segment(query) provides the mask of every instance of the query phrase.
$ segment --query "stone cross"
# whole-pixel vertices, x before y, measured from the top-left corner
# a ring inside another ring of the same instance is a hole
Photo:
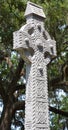
[[[56,42],[53,40],[51,38],[46,30],[45,31],[44,25],[45,15],[43,11],[42,7],[39,6],[31,2],[28,2],[27,5],[25,13],[26,20],[26,24],[25,25],[21,27],[21,29],[13,33],[14,39],[14,49],[18,50],[22,57],[26,63],[26,93],[25,110],[25,130],[50,130],[49,126],[49,122],[48,105],[48,96],[47,79],[47,66],[51,60],[55,55],[56,57]]]

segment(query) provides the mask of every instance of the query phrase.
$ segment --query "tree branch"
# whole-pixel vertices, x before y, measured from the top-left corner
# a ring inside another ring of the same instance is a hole
[[[3,87],[0,82],[0,93],[3,100],[4,101],[5,101],[5,97],[6,97],[4,88]]]
[[[55,113],[56,114],[62,115],[63,116],[68,117],[68,112],[65,112],[63,111],[50,106],[49,109],[51,111]]]
[[[25,108],[25,101],[19,101],[15,103],[14,103],[11,109],[12,113],[12,118],[15,114],[16,110],[24,110]]]
[[[16,87],[17,81],[19,80],[21,71],[24,65],[24,62],[21,58],[18,65],[18,66],[14,75],[13,74],[13,78],[10,84],[8,89],[8,93],[9,95],[13,93]]]
[[[13,88],[12,92],[13,94],[16,90],[20,90],[21,88],[21,90],[25,89],[25,84],[21,85],[18,85]]]
[[[7,96],[8,97],[6,93],[1,79],[0,80],[0,94],[3,100],[4,105],[5,104],[7,100]]]
[[[57,89],[61,89],[65,91],[63,92],[68,92],[68,81],[63,81],[61,77],[62,76],[58,77],[54,79],[53,78],[50,82],[49,80],[49,90],[53,91],[53,90]]]
[[[64,90],[64,92],[66,92],[67,94],[68,90],[68,81],[62,81],[58,83],[57,83],[55,87],[56,88],[58,88]]]

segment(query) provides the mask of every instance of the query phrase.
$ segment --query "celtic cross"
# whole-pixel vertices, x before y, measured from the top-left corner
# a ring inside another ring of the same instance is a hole
[[[25,13],[26,20],[26,24],[20,28],[21,29],[13,33],[14,39],[14,49],[18,50],[22,57],[26,63],[26,93],[25,110],[25,130],[50,130],[49,126],[49,122],[48,105],[48,96],[47,79],[47,66],[51,60],[55,55],[56,57],[56,42],[53,40],[51,38],[47,31],[45,30],[44,25],[45,14],[44,13],[42,7],[39,6],[31,2],[28,2],[27,5]]]

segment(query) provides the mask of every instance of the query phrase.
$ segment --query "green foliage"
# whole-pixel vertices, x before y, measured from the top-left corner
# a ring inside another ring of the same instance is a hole
[[[62,105],[61,106],[62,110],[67,111],[68,111],[68,96],[64,96],[62,95],[61,99],[62,97]]]
[[[58,109],[60,109],[67,112],[68,110],[68,96],[62,91],[60,90],[59,92],[59,88],[56,92],[55,94],[54,92],[53,98],[51,98],[50,102],[52,106],[53,106]],[[52,112],[50,112],[50,124],[51,130],[56,129],[54,130],[63,129],[63,125],[64,125],[67,119],[66,117],[56,114]]]
[[[26,4],[28,0],[0,0],[0,79],[2,79],[4,87],[7,93],[8,89],[7,91],[9,84],[12,80],[14,74],[19,62],[20,57],[18,53],[13,50],[13,32],[17,30],[23,25],[25,24],[25,20],[24,13],[26,6]],[[57,55],[56,59],[53,60],[48,68],[48,74],[49,82],[53,79],[59,77],[57,76],[61,77],[62,73],[61,67],[62,69],[63,64],[68,63],[68,25],[68,0],[30,0],[30,1],[40,5],[43,7],[46,17],[45,23],[45,27],[50,34],[52,38],[56,40],[57,50]],[[51,92],[49,89],[50,103],[50,104],[58,108],[59,104],[60,104],[62,110],[67,111],[68,109],[68,100],[67,95],[65,96],[57,97],[59,98],[59,102],[56,97],[56,93],[54,94],[53,88]],[[63,128],[63,121],[65,118],[60,116],[53,113],[51,113],[51,130],[56,130],[61,129]],[[6,60],[6,57],[10,57],[9,58],[12,64],[12,66],[9,65]],[[26,91],[22,90],[21,93],[23,93]],[[55,86],[55,88],[55,93],[57,90]],[[20,85],[21,83],[21,79],[20,81]],[[64,87],[66,87],[65,85]],[[61,121],[62,123],[60,123]]]
[[[20,28],[21,24],[23,24],[25,20],[24,15],[25,5],[26,5],[24,1],[20,0],[21,1],[14,0],[16,1],[10,0],[5,1],[1,0],[0,5],[0,13],[1,11],[0,16],[0,31],[1,43],[4,44],[5,47],[12,47],[13,41],[13,32],[18,29]]]

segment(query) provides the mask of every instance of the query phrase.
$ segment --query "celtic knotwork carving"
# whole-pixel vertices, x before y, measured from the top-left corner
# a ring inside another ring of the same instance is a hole
[[[46,112],[47,110],[47,104],[45,103],[47,103],[45,99],[45,102],[41,101],[37,101],[36,106],[37,104],[37,109],[35,109],[39,112]]]
[[[41,98],[39,97],[46,98],[46,94],[45,81],[43,80],[38,80],[37,87],[37,97],[38,97]]]
[[[52,40],[49,34],[45,29],[44,27],[44,23],[45,15],[41,7],[31,2],[29,2],[28,1],[27,6],[25,13],[26,19],[26,24],[23,26],[17,31],[13,33],[14,50],[15,48],[20,53],[22,58],[23,58],[26,63],[26,93],[25,110],[25,130],[48,130],[50,129],[49,126],[48,107],[48,97],[47,80],[47,66],[51,60],[52,57],[53,59],[55,55],[56,57],[56,45],[55,40]]]
[[[38,112],[38,114],[36,118],[37,118],[37,124],[47,124],[47,118],[46,113],[42,112]],[[45,115],[45,116],[44,117],[44,115]]]
[[[44,53],[48,52],[48,55],[53,56],[54,56],[54,52],[56,55],[55,44],[54,40],[51,40],[51,39],[47,32],[43,29],[44,27],[40,25],[34,25],[34,23],[31,24],[31,23],[24,25],[24,27],[23,27],[18,31],[14,33],[14,38],[15,36],[14,43],[14,48],[18,48],[17,49],[20,50],[19,48],[22,48],[24,50],[29,50],[27,51],[31,53],[29,54],[33,56],[34,53],[31,52],[35,52],[37,49],[37,48]],[[29,59],[28,55],[26,55],[24,56],[28,58],[26,59]],[[32,50],[34,51],[31,51]]]

